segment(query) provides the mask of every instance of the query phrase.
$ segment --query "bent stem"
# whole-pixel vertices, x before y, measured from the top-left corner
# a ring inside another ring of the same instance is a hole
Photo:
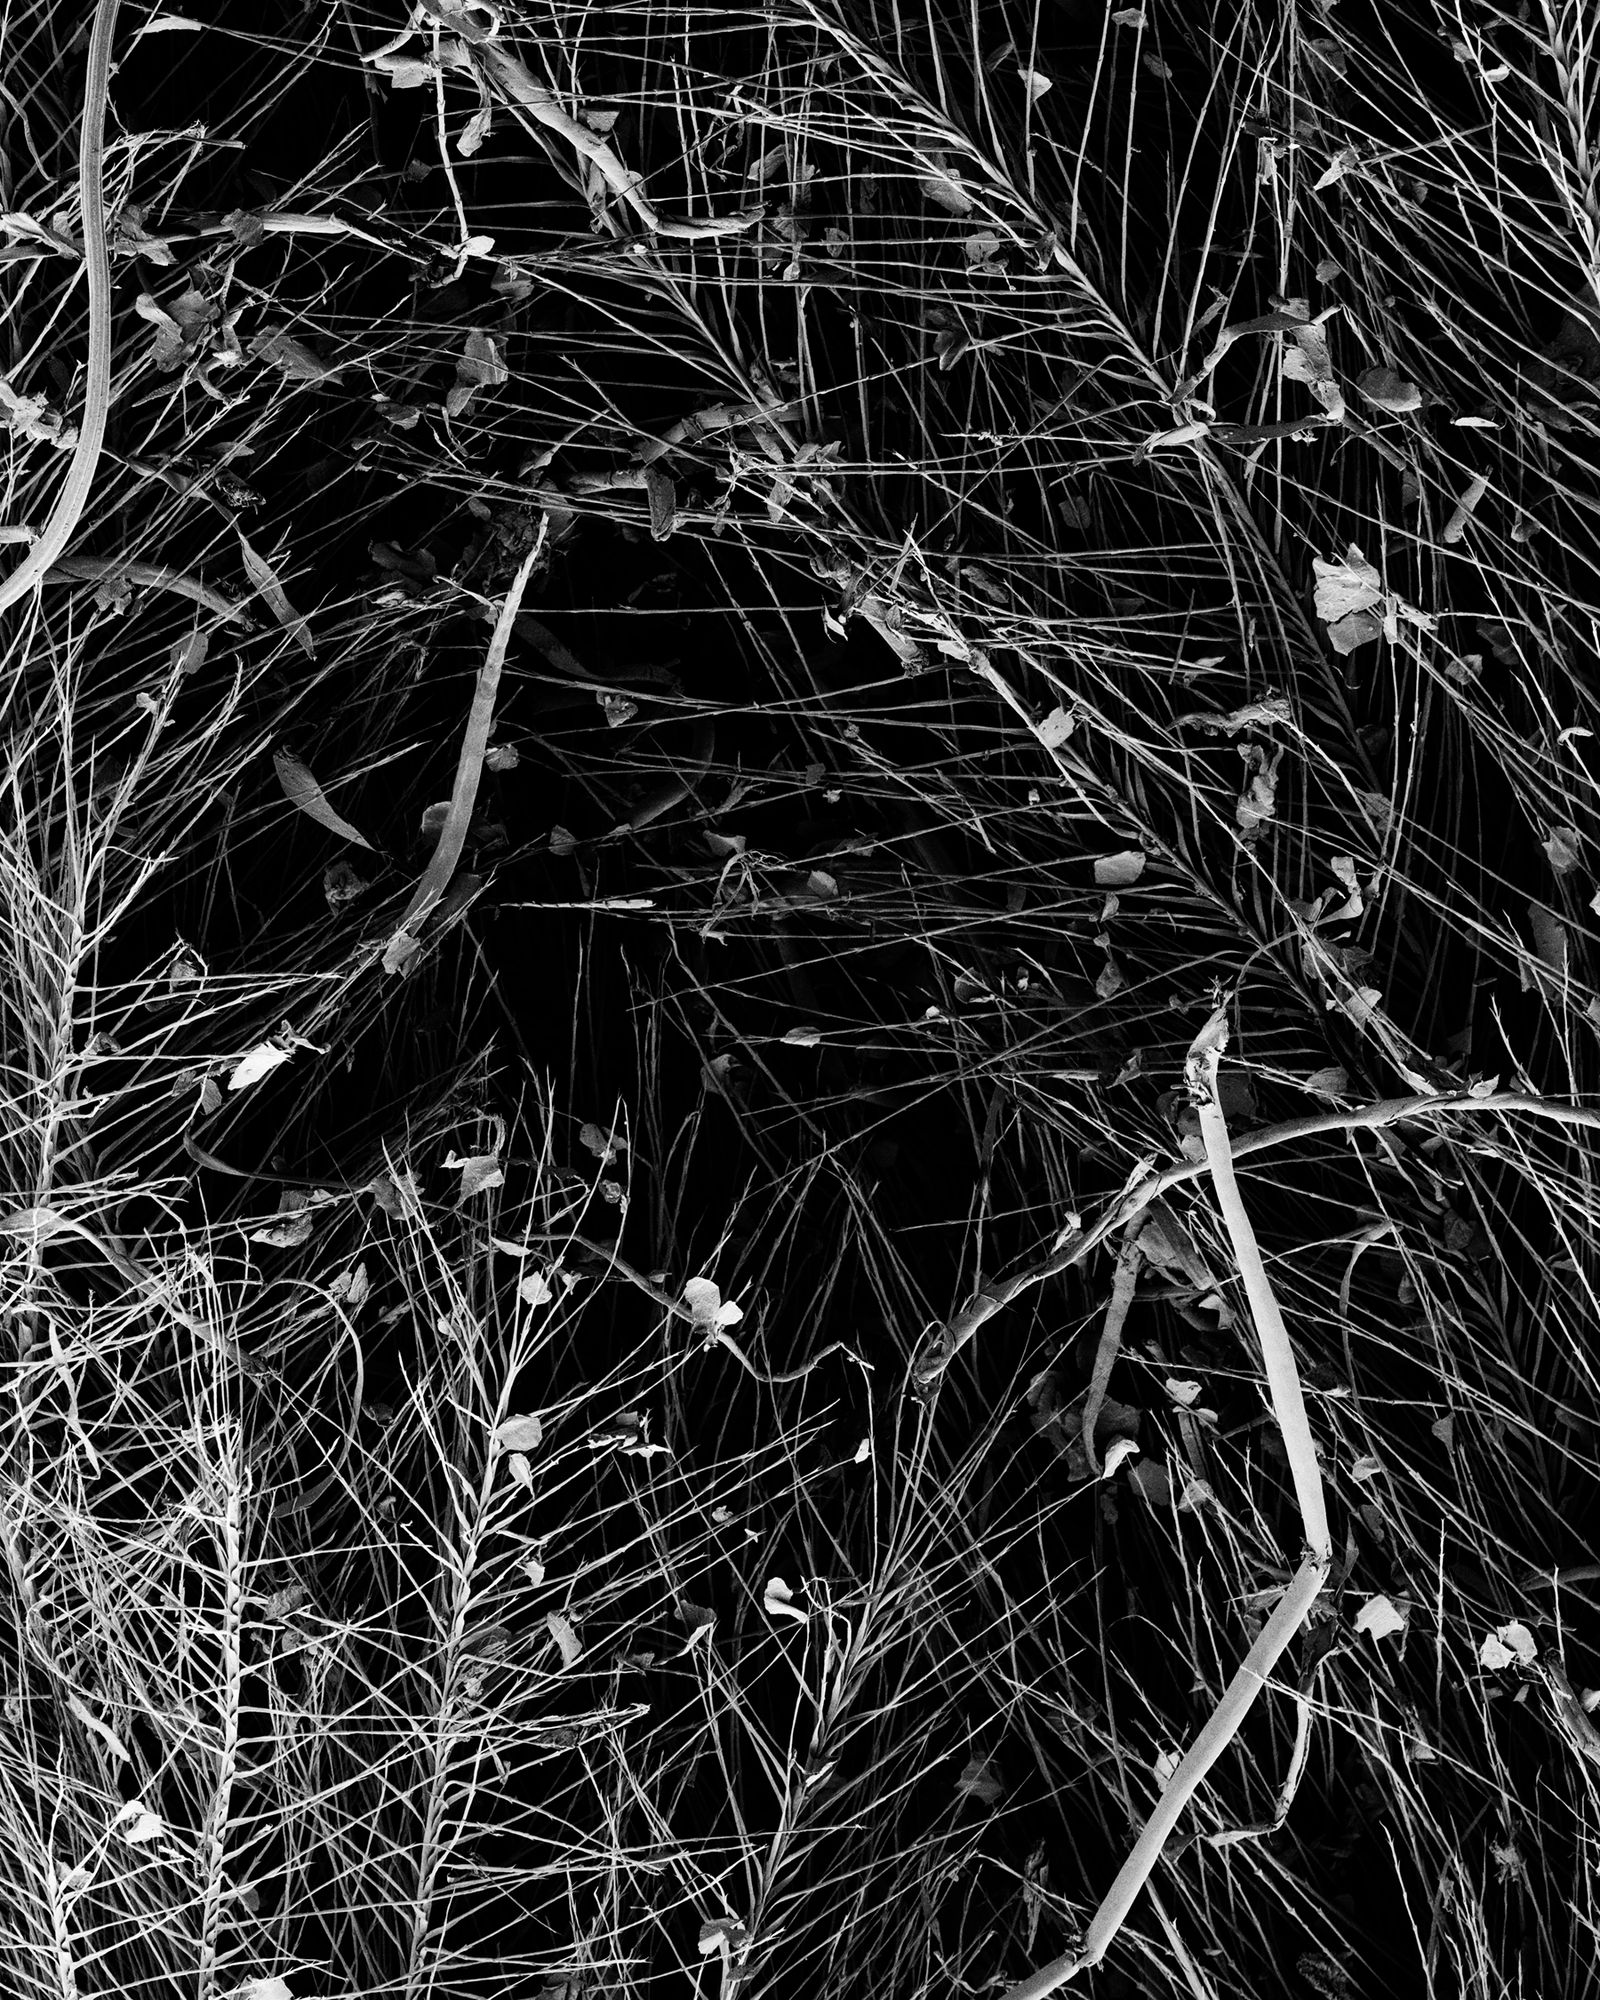
[[[1197,1099],[1206,1160],[1260,1342],[1268,1390],[1291,1469],[1307,1545],[1301,1564],[1204,1728],[1184,1756],[1078,1946],[1010,1989],[1005,2000],[1039,2000],[1101,1961],[1153,1871],[1184,1808],[1243,1723],[1276,1664],[1303,1625],[1329,1574],[1332,1556],[1323,1489],[1293,1351],[1234,1173],[1231,1143],[1217,1092],[1217,1070],[1224,1032],[1219,1015],[1197,1039],[1188,1062],[1189,1085]]]
[[[89,329],[83,407],[78,436],[66,476],[45,527],[18,568],[0,582],[0,610],[20,600],[44,580],[63,555],[87,504],[100,456],[109,406],[111,361],[111,277],[105,230],[103,178],[104,131],[114,33],[120,0],[97,0],[89,46],[79,153],[79,193],[88,293]]]

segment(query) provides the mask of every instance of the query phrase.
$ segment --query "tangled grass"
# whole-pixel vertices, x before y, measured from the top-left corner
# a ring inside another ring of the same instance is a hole
[[[786,0],[745,8],[425,0],[410,16],[353,2],[227,20],[123,14],[100,171],[111,258],[109,357],[94,368],[80,138],[94,9],[8,14],[0,142],[7,541],[46,574],[6,598],[0,940],[5,1357],[0,1956],[15,1994],[355,1995],[999,1992],[1076,1950],[1119,1865],[1291,1579],[1306,1530],[1184,1060],[1219,1009],[1231,1035],[1215,1092],[1304,1391],[1333,1543],[1328,1585],[1090,1975],[1107,1995],[1591,1994],[1597,1958],[1595,1188],[1600,240],[1593,19],[1578,5],[962,7]]]

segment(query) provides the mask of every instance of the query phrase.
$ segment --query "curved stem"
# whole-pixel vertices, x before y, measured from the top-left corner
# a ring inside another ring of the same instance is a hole
[[[79,191],[88,289],[89,335],[84,408],[72,461],[45,527],[21,565],[0,583],[0,610],[16,602],[42,582],[64,552],[87,504],[104,436],[110,389],[110,272],[103,203],[103,145],[113,37],[120,0],[97,0],[89,48],[79,154]]]

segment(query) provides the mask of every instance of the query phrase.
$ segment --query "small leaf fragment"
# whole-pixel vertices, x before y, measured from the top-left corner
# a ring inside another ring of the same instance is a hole
[[[124,1841],[131,1845],[142,1845],[164,1836],[167,1830],[164,1820],[143,1805],[142,1801],[133,1801],[123,1805],[116,1814],[113,1822]]]
[[[235,1066],[228,1079],[229,1091],[239,1091],[249,1088],[288,1060],[289,1051],[270,1041],[264,1041],[247,1052]]]
[[[247,575],[255,588],[267,603],[274,616],[308,658],[315,658],[315,645],[305,621],[293,609],[272,566],[254,548],[243,533],[239,532],[241,555]]]
[[[466,334],[461,352],[456,361],[456,379],[446,397],[445,411],[452,418],[462,414],[480,389],[505,385],[510,376],[495,339],[481,330],[473,329]]]
[[[285,796],[298,810],[329,831],[369,851],[374,851],[371,844],[362,833],[331,806],[318,782],[305,764],[286,750],[274,753],[274,769]]]
[[[736,1323],[743,1318],[742,1308],[735,1302],[723,1299],[715,1282],[702,1277],[694,1277],[685,1282],[682,1296],[697,1325],[716,1330]]]
[[[700,1926],[697,1944],[699,1955],[707,1957],[726,1951],[731,1954],[740,1952],[748,1942],[748,1928],[743,1922],[727,1918],[708,1920]]]
[[[465,1202],[475,1195],[504,1185],[504,1174],[497,1154],[490,1154],[462,1157],[452,1151],[442,1164],[449,1169],[459,1169],[461,1174],[459,1200]]]
[[[958,1797],[975,1799],[981,1804],[994,1805],[1003,1797],[1005,1788],[999,1774],[998,1767],[992,1758],[974,1756],[968,1760],[957,1780],[956,1791]]]
[[[1302,1086],[1308,1093],[1329,1099],[1336,1099],[1348,1094],[1350,1085],[1349,1074],[1341,1065],[1331,1065],[1314,1072],[1305,1078]]]
[[[311,382],[321,381],[338,372],[336,368],[324,362],[303,342],[283,331],[264,330],[256,335],[250,344],[250,352],[259,359],[277,368],[290,379]]]
[[[1483,1640],[1479,1650],[1479,1662],[1490,1671],[1497,1671],[1514,1664],[1525,1666],[1532,1665],[1538,1654],[1537,1643],[1528,1627],[1520,1621],[1512,1621],[1500,1626]]]
[[[1333,564],[1313,557],[1315,611],[1319,619],[1330,624],[1352,614],[1370,611],[1381,603],[1386,592],[1381,573],[1364,559],[1359,549],[1352,546],[1344,559]]]
[[[1537,957],[1548,969],[1559,976],[1565,975],[1568,963],[1568,936],[1565,924],[1553,910],[1538,902],[1529,902],[1529,916]]]
[[[1541,844],[1554,872],[1558,875],[1565,875],[1577,869],[1582,864],[1582,836],[1574,826],[1558,824]]]
[[[1094,879],[1097,886],[1118,889],[1128,887],[1138,882],[1145,870],[1146,856],[1141,850],[1122,850],[1107,856],[1097,857],[1094,863]]]
[[[1399,414],[1420,409],[1423,400],[1421,390],[1391,367],[1381,366],[1367,370],[1357,381],[1357,388],[1364,400],[1385,412]]]
[[[763,1594],[763,1609],[769,1618],[789,1618],[802,1623],[807,1622],[807,1613],[795,1604],[793,1591],[784,1578],[774,1575],[766,1583]]]
[[[544,1434],[541,1420],[536,1414],[508,1417],[495,1430],[495,1440],[498,1450],[530,1452],[540,1448]]]
[[[546,1618],[546,1625],[561,1654],[563,1667],[569,1669],[582,1658],[583,1646],[572,1623],[563,1615],[557,1612],[549,1612]]]
[[[1408,1611],[1398,1606],[1386,1595],[1379,1594],[1368,1598],[1356,1613],[1353,1621],[1356,1631],[1371,1636],[1376,1642],[1405,1631],[1408,1621]]]
[[[605,1132],[594,1122],[585,1122],[579,1129],[579,1142],[603,1164],[611,1163],[628,1150],[628,1141],[613,1132]]]

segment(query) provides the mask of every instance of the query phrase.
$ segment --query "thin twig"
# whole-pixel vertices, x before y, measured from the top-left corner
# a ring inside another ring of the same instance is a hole
[[[417,928],[447,889],[465,846],[493,722],[496,696],[510,637],[526,586],[543,548],[549,525],[548,514],[541,513],[538,531],[509,588],[478,678],[463,738],[448,812],[433,854],[384,953],[384,970],[392,972],[404,970],[414,951]]]
[[[915,1369],[914,1383],[923,1394],[931,1390],[951,1361],[988,1319],[1023,1293],[1082,1263],[1103,1241],[1172,1189],[1198,1180],[1210,1170],[1208,1160],[1179,1162],[1141,1180],[1116,1199],[1089,1229],[1075,1228],[1046,1258],[974,1295],[925,1343]],[[1230,1139],[1231,1156],[1234,1161],[1309,1138],[1379,1129],[1411,1119],[1469,1113],[1519,1113],[1586,1129],[1600,1129],[1600,1111],[1520,1093],[1460,1094],[1445,1096],[1416,1095],[1379,1101],[1351,1111],[1319,1114],[1288,1121]]]
[[[1142,1253],[1135,1238],[1124,1243],[1116,1263],[1111,1294],[1082,1414],[1081,1435],[1083,1447],[1091,1472],[1098,1475],[1100,1467],[1094,1441],[1096,1424],[1105,1400],[1109,1380],[1120,1351],[1122,1333],[1133,1298],[1142,1262]]]

